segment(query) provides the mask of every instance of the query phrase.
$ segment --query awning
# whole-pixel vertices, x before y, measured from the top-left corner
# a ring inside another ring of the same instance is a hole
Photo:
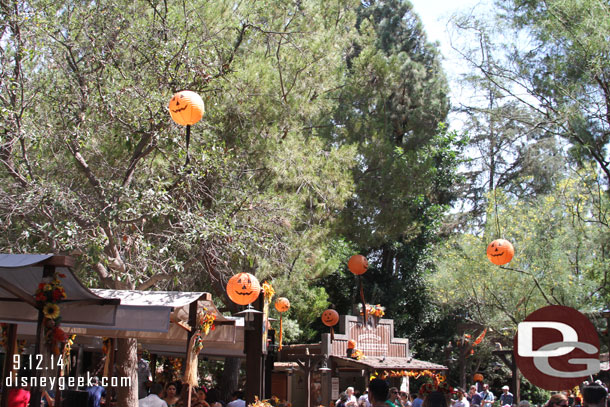
[[[449,370],[446,366],[441,365],[430,362],[410,358],[396,357],[370,357],[368,356],[360,360],[339,356],[331,356],[331,357],[338,367],[352,367],[362,369],[362,368],[376,370],[397,370],[418,371],[429,370],[434,371]]]
[[[38,311],[36,307],[35,294],[39,284],[43,281],[43,270],[47,267],[55,267],[62,285],[68,298],[59,303],[63,324],[87,324],[92,326],[111,325],[115,323],[116,308],[120,300],[100,297],[84,287],[72,272],[70,268],[73,262],[71,258],[64,256],[29,254],[0,254],[0,322],[24,324],[25,323],[36,324],[38,319]]]
[[[218,310],[211,299],[211,294],[202,292],[147,291],[92,289],[94,293],[104,298],[120,299],[121,303],[117,310],[116,322],[113,326],[101,327],[78,325],[67,325],[66,332],[80,336],[91,336],[121,338],[136,338],[141,345],[152,353],[171,355],[184,355],[186,350],[187,332],[183,326],[188,322],[190,304],[196,302],[198,311],[206,311],[215,314],[215,329],[206,336],[202,355],[232,356],[243,357],[243,318],[224,317]]]

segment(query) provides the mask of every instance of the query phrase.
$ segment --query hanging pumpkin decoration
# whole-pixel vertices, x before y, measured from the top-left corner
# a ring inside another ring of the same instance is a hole
[[[475,373],[473,377],[474,382],[483,382],[484,378],[482,374],[480,373]]]
[[[362,255],[358,254],[352,256],[348,261],[348,268],[353,274],[358,276],[359,282],[359,287],[360,295],[362,303],[363,315],[363,325],[367,326],[366,325],[368,320],[367,316],[366,303],[364,295],[362,280],[361,275],[367,271],[368,267],[368,260]]]
[[[339,315],[337,311],[333,309],[327,309],[322,313],[321,318],[323,324],[329,327],[332,327],[336,325],[339,321]]]
[[[201,97],[197,93],[187,90],[185,90],[175,93],[169,103],[169,109],[172,120],[178,124],[183,126],[187,126],[195,124],[203,118],[204,108],[204,103]]]
[[[261,290],[259,282],[255,276],[249,273],[242,272],[237,274],[230,278],[227,284],[226,290],[229,297],[234,303],[241,305],[248,305],[255,301],[258,297]]]
[[[204,112],[204,104],[202,99],[197,93],[187,90],[183,90],[173,95],[168,107],[172,120],[178,124],[186,127],[186,160],[185,165],[188,165],[190,159],[189,155],[190,133],[191,125],[195,124],[201,120]]]
[[[336,325],[339,321],[339,316],[338,312],[333,309],[327,309],[322,313],[321,317],[323,324],[329,327],[330,327],[331,339],[332,342],[334,339],[334,325]]]
[[[276,300],[275,305],[276,310],[281,313],[288,311],[290,307],[290,303],[288,299],[284,297],[281,297]]]
[[[512,244],[508,241],[504,239],[496,239],[489,244],[487,248],[487,257],[493,264],[498,265],[504,265],[510,262],[514,255],[514,248]]]
[[[276,310],[280,313],[280,322],[279,343],[278,348],[281,352],[283,345],[282,347],[283,329],[282,314],[287,311],[288,311],[290,307],[290,303],[288,299],[284,297],[281,297],[276,300],[275,305]]]
[[[352,273],[356,275],[360,275],[364,274],[367,270],[368,266],[368,262],[366,258],[362,255],[358,254],[359,255],[353,255],[348,261],[348,268]]]

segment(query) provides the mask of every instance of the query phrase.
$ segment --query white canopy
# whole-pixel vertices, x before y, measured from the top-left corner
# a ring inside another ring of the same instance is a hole
[[[88,336],[123,337],[137,338],[139,343],[153,353],[179,355],[184,355],[186,349],[187,331],[184,327],[188,321],[190,304],[196,301],[198,312],[205,310],[215,315],[215,329],[209,333],[205,340],[203,355],[232,356],[243,356],[243,318],[224,317],[213,304],[210,293],[198,292],[141,291],[127,290],[112,290],[92,289],[96,294],[105,298],[119,298],[121,302],[117,312],[116,324],[111,327],[75,327],[67,330],[71,333]]]
[[[207,335],[203,354],[223,356],[243,356],[244,323],[242,318],[225,317],[216,308],[209,293],[201,292],[140,291],[132,290],[86,289],[69,268],[74,264],[70,257],[49,255],[38,255],[0,254],[0,322],[18,324],[18,336],[34,337],[38,317],[35,298],[36,291],[43,278],[46,269],[53,267],[67,295],[66,299],[59,303],[63,327],[68,333],[89,337],[137,338],[150,352],[179,355],[185,353],[190,304],[197,303],[197,311],[206,310],[216,315],[215,329]]]
[[[59,303],[63,324],[114,325],[117,306],[120,300],[100,297],[83,286],[70,269],[72,259],[64,256],[17,254],[0,254],[0,322],[15,323],[26,323],[37,324],[38,311],[36,307],[35,294],[39,284],[43,282],[43,276],[45,268],[53,267],[67,295],[67,299]]]

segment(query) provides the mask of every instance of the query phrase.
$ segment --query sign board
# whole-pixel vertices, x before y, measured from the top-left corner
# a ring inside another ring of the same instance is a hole
[[[331,401],[336,401],[339,397],[339,378],[337,377],[332,377],[331,380]]]
[[[363,328],[360,324],[353,323],[349,332],[348,337],[355,340],[357,344],[357,348],[363,351],[365,355],[372,356],[383,356],[389,354],[389,350],[391,335],[391,330],[389,325],[381,324],[372,329],[370,328]]]

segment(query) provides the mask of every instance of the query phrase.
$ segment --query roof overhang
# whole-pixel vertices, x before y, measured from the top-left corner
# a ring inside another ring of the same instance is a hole
[[[36,308],[35,293],[40,283],[44,281],[44,272],[51,267],[55,270],[68,298],[59,303],[63,324],[86,324],[94,326],[109,326],[115,324],[116,310],[120,300],[100,297],[83,286],[70,269],[74,261],[68,256],[17,254],[0,254],[0,322],[13,323],[26,323],[37,324],[39,310]]]
[[[399,357],[366,357],[360,360],[355,359],[342,356],[331,356],[332,359],[338,367],[379,370],[394,370],[417,371],[429,370],[432,371],[440,371],[449,370],[446,366],[416,359]]]

